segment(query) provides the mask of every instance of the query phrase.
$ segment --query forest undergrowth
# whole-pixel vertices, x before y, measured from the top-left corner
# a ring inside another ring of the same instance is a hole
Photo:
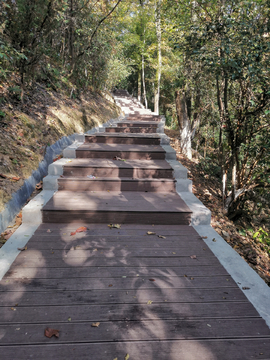
[[[188,169],[188,177],[193,183],[193,192],[198,199],[210,210],[212,214],[211,225],[224,240],[258,273],[268,286],[270,286],[270,242],[267,241],[269,232],[268,226],[260,227],[260,219],[253,217],[251,222],[249,218],[244,216],[235,222],[229,220],[223,211],[221,189],[221,181],[214,175],[202,169],[200,165],[199,160],[195,159],[190,160],[181,153],[179,142],[179,130],[174,130],[167,128],[165,130],[166,135],[170,137],[171,141],[171,146],[176,150],[177,156],[177,160]],[[264,237],[264,231],[268,235]]]
[[[14,193],[20,189],[26,179],[38,168],[39,162],[43,159],[47,147],[53,144],[62,137],[77,133],[84,133],[92,128],[120,115],[120,111],[109,94],[88,91],[71,97],[60,88],[57,92],[44,83],[35,83],[26,91],[24,103],[21,102],[19,94],[11,87],[10,83],[1,83],[0,88],[0,101],[1,105],[0,122],[0,212],[4,210],[6,205]],[[0,237],[0,247],[4,244],[21,223],[21,214],[18,215],[14,222]],[[42,182],[37,185],[32,197],[42,190]]]

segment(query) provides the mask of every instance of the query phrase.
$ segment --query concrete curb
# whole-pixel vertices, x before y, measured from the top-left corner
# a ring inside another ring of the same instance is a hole
[[[260,277],[232,247],[210,226],[206,226],[198,225],[193,228],[198,232],[200,236],[208,238],[203,239],[208,246],[224,267],[232,277],[243,292],[256,309],[260,315],[266,322],[270,328],[270,313],[269,309],[270,299],[270,289],[264,281]],[[242,289],[246,287],[246,291]]]
[[[39,164],[38,169],[33,171],[31,176],[26,180],[21,188],[16,192],[12,195],[12,199],[5,205],[5,209],[0,213],[0,233],[4,231],[20,210],[30,196],[33,192],[37,183],[39,183],[47,173],[49,164],[53,163],[53,158],[57,155],[61,154],[64,149],[71,144],[75,139],[75,133],[73,135],[59,139],[56,143],[47,148],[45,156],[43,160]]]

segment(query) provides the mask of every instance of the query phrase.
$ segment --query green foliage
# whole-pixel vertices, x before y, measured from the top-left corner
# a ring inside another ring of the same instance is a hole
[[[253,238],[258,241],[262,243],[268,245],[266,246],[270,246],[270,234],[268,234],[265,230],[260,227],[258,231],[257,231],[253,234]],[[268,251],[270,254],[270,249]]]

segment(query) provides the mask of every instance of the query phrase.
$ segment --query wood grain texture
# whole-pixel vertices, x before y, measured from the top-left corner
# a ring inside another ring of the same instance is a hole
[[[270,330],[241,290],[190,224],[191,212],[177,193],[171,191],[174,184],[172,168],[164,159],[164,150],[158,145],[159,137],[155,133],[160,118],[155,115],[132,115],[117,127],[106,128],[106,133],[86,137],[87,143],[78,149],[77,154],[85,158],[71,160],[64,168],[64,177],[59,180],[60,189],[72,189],[58,191],[43,209],[43,221],[27,244],[27,248],[19,254],[0,284],[0,358],[7,360],[51,359],[60,360],[108,360],[129,358],[139,360],[227,360],[270,359]],[[59,338],[48,338],[43,334],[47,327],[59,330]],[[87,175],[99,176],[99,180],[87,181]],[[127,161],[112,160],[115,155]],[[109,228],[110,223],[117,227]],[[143,185],[145,191],[139,191]]]

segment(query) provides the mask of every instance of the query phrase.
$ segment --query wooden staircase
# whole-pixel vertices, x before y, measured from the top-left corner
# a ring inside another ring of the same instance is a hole
[[[173,171],[169,163],[165,160],[166,152],[160,144],[160,136],[156,133],[160,120],[159,116],[151,115],[131,115],[125,120],[119,123],[114,127],[108,127],[105,132],[95,134],[91,136],[87,135],[83,144],[76,149],[76,158],[64,166],[63,175],[58,180],[58,191],[48,203],[43,207],[43,222],[52,223],[60,222],[65,223],[74,221],[84,223],[108,223],[112,222],[125,224],[163,224],[190,225],[191,211],[174,189],[176,181],[173,177]]]

